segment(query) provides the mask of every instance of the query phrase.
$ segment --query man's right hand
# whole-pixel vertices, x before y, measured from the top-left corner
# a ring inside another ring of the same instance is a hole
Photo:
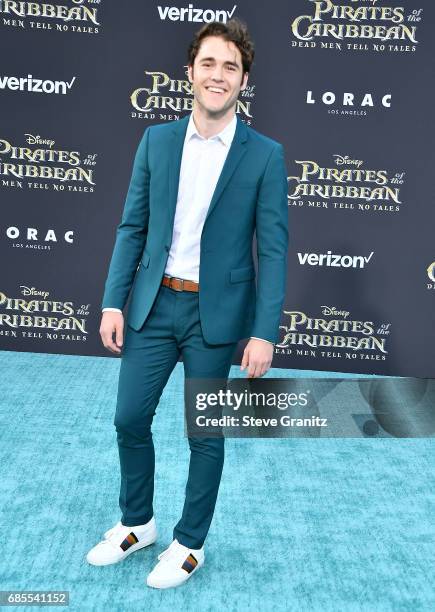
[[[112,352],[119,354],[123,344],[123,340],[124,318],[122,313],[107,311],[102,314],[101,324],[99,332],[104,346],[106,348]],[[113,335],[115,332],[115,342],[113,339]]]

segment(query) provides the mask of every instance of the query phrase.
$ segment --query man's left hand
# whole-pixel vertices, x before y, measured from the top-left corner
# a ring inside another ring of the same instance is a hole
[[[250,378],[263,376],[269,369],[272,361],[274,348],[273,344],[265,341],[254,339],[250,339],[246,346],[244,351],[240,369],[243,370],[247,367],[248,368],[247,375]]]

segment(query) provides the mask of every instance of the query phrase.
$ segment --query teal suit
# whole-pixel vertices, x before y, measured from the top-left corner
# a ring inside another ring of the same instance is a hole
[[[238,118],[236,131],[206,217],[201,238],[199,285],[199,307],[204,338],[211,344],[228,343],[252,336],[275,342],[278,338],[281,309],[285,294],[288,223],[287,180],[282,146],[248,127]],[[131,288],[132,292],[127,323],[134,329],[139,330],[148,316],[160,286],[171,244],[183,144],[189,117],[180,120],[147,128],[138,147],[122,220],[118,227],[116,241],[106,284],[102,307],[124,308]],[[256,232],[258,258],[257,291],[252,253],[252,241],[254,228]]]
[[[123,309],[131,292],[120,370],[115,418],[121,470],[120,505],[123,524],[131,526],[147,523],[153,515],[154,474],[155,458],[151,427],[158,403],[167,380],[181,355],[186,378],[227,379],[238,340],[252,336],[276,342],[285,288],[288,234],[287,182],[282,145],[248,128],[238,117],[236,130],[206,216],[200,241],[199,292],[178,292],[161,285],[171,244],[183,145],[189,117],[179,120],[146,128],[137,150],[122,219],[119,225],[101,306]],[[224,438],[188,437],[191,454],[182,517],[173,530],[173,537],[189,548],[200,548],[203,544],[213,516],[224,460]],[[252,247],[254,229],[257,240],[258,269],[256,286]]]

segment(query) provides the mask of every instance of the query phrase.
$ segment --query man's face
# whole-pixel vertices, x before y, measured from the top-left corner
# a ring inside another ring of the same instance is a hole
[[[217,36],[207,36],[202,42],[193,66],[188,66],[189,81],[192,83],[195,101],[208,116],[216,118],[224,116],[236,103],[240,91],[245,89],[248,78],[248,73],[243,74],[241,55],[240,51],[234,43]]]

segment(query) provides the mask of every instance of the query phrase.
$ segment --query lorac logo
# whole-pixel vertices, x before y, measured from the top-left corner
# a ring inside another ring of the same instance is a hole
[[[370,92],[366,92],[358,95],[352,92],[345,92],[338,94],[332,91],[327,91],[317,95],[311,90],[307,90],[306,95],[306,103],[313,105],[319,102],[327,106],[335,105],[338,107],[342,106],[341,114],[355,114],[357,112],[348,110],[344,111],[343,109],[353,109],[358,106],[362,108],[380,106],[390,109],[392,96],[390,93],[380,94],[374,94]],[[329,109],[330,114],[340,114],[338,109]],[[361,111],[357,114],[367,114]]]
[[[58,238],[55,229],[47,229],[41,230],[37,228],[28,227],[22,230],[15,226],[10,226],[6,228],[5,234],[11,242],[13,248],[21,248],[37,250],[51,250],[52,246],[50,243],[58,244]],[[68,230],[66,231],[58,232],[60,241],[63,241],[68,244],[73,244],[74,240],[74,230]]]

